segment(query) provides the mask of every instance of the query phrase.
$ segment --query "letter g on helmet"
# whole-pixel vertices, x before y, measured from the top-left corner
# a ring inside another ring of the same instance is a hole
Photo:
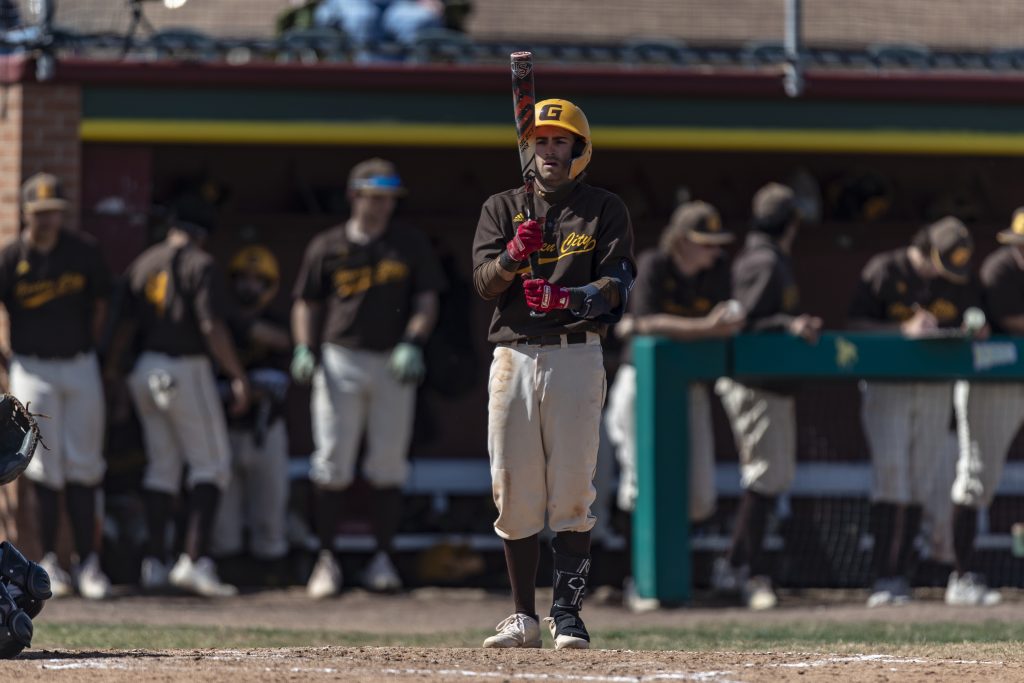
[[[569,173],[569,178],[576,178],[583,172],[591,160],[592,154],[591,134],[589,124],[585,115],[581,109],[570,101],[561,99],[548,99],[535,104],[535,126],[555,126],[568,131],[577,137],[577,143],[573,148],[573,160],[570,166]]]

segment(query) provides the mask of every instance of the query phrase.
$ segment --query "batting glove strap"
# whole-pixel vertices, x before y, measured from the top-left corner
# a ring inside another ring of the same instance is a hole
[[[502,251],[498,258],[498,262],[500,267],[507,272],[514,273],[519,271],[523,266],[524,262],[514,259],[507,250],[506,251]]]

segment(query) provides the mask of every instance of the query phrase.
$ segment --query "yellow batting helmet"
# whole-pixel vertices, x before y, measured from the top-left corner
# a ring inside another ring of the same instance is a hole
[[[253,273],[275,284],[279,283],[280,275],[279,265],[277,259],[271,251],[262,245],[249,245],[239,250],[231,259],[228,270],[230,274],[247,273]]]
[[[570,101],[561,99],[548,99],[535,104],[535,123],[536,127],[545,126],[555,126],[573,133],[578,139],[578,143],[573,149],[573,160],[570,166],[569,177],[576,178],[581,174],[590,162],[592,154],[591,134],[589,124],[585,115],[581,109]]]

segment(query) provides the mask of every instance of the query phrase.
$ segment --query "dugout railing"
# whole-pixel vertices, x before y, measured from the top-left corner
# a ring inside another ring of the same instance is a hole
[[[688,511],[688,384],[729,375],[741,380],[807,379],[822,380],[884,379],[889,380],[1024,380],[1024,366],[1021,362],[1024,340],[997,336],[984,341],[952,339],[909,340],[891,334],[826,332],[815,346],[788,335],[741,335],[732,340],[683,343],[656,337],[639,337],[632,342],[638,383],[636,403],[638,495],[633,522],[633,572],[639,596],[656,598],[664,604],[683,604],[691,599],[693,573]]]

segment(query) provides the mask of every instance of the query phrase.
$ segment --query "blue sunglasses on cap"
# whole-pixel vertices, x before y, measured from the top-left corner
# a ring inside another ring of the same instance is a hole
[[[390,176],[373,176],[352,181],[349,186],[350,189],[359,191],[363,190],[400,192],[404,190],[400,177],[395,174]]]

